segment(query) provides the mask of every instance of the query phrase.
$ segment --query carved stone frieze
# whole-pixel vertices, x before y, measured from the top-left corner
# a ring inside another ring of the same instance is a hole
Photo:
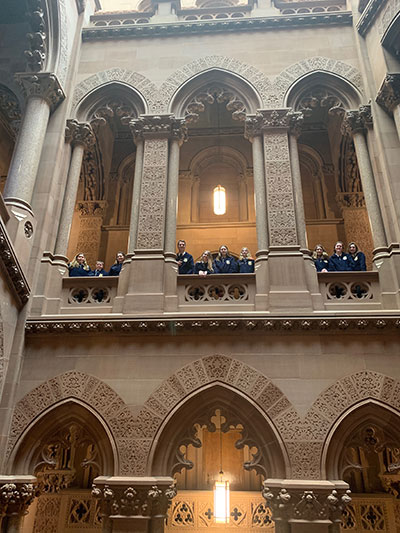
[[[360,106],[358,110],[350,110],[345,113],[342,125],[342,130],[343,134],[347,134],[352,135],[355,133],[364,132],[371,127],[373,122],[372,118],[371,107],[370,105],[364,105]]]
[[[0,478],[0,518],[3,516],[22,516],[28,513],[28,508],[36,496],[37,494],[37,488],[33,476],[24,476],[16,477],[12,480],[13,476],[9,476],[10,480],[6,482],[6,478]],[[22,477],[30,478],[26,480],[31,482],[22,482]]]
[[[266,480],[264,483],[263,495],[266,500],[267,506],[272,510],[272,516],[275,521],[287,521],[298,520],[315,523],[319,521],[324,521],[328,520],[333,523],[340,522],[342,513],[347,505],[351,502],[350,491],[347,484],[343,482],[336,486],[334,482],[322,482],[314,487],[313,485],[309,490],[302,484],[287,480],[274,483],[274,480]]]
[[[24,73],[17,73],[15,77],[18,83],[19,83],[26,98],[33,97],[38,97],[44,99],[50,107],[52,111],[65,99],[65,94],[56,76],[50,73],[38,73],[34,74]]]
[[[384,80],[377,94],[376,101],[387,113],[392,114],[394,110],[400,103],[400,73],[391,73],[386,75]]]
[[[28,9],[28,18],[31,30],[27,35],[27,39],[30,47],[25,51],[25,55],[27,63],[27,70],[33,72],[39,72],[45,65],[47,54],[47,43],[48,39],[47,32],[48,32],[42,0],[31,0],[27,3]]]
[[[73,145],[80,144],[87,148],[93,146],[96,141],[95,135],[89,123],[80,123],[74,119],[69,119],[66,126],[65,137],[67,143],[71,143]]]
[[[225,103],[228,111],[232,113],[232,119],[240,121],[244,121],[246,116],[246,107],[242,100],[233,91],[222,86],[210,86],[205,90],[200,92],[193,97],[186,107],[184,114],[187,123],[193,123],[197,121],[200,113],[204,112],[206,104],[213,104],[215,101],[219,103]]]
[[[27,280],[18,260],[13,247],[8,237],[8,235],[2,221],[0,221],[0,260],[3,264],[8,276],[9,282],[13,289],[20,303],[23,305],[28,301],[30,293],[30,288]]]

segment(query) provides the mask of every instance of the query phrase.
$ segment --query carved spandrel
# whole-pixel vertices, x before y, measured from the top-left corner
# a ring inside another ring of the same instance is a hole
[[[86,123],[80,123],[74,119],[69,119],[66,126],[65,137],[66,141],[73,145],[80,144],[87,148],[88,148],[94,145],[96,141],[95,135],[90,125]]]
[[[394,110],[400,103],[400,73],[392,73],[386,75],[377,95],[376,101],[387,113],[392,114]]]
[[[17,82],[19,83],[26,98],[33,97],[39,97],[46,101],[50,107],[52,111],[65,99],[65,94],[56,76],[50,73],[38,73],[34,74],[24,73],[17,73],[15,76]]]

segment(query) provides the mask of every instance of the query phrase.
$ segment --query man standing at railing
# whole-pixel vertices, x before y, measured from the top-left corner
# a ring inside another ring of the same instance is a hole
[[[180,239],[177,244],[178,251],[176,259],[178,263],[179,270],[179,274],[193,274],[194,270],[194,261],[192,255],[185,251],[186,247],[186,241]]]

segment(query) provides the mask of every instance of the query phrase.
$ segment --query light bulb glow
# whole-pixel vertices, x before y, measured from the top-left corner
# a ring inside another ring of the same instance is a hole
[[[224,215],[226,212],[226,193],[225,188],[220,185],[216,186],[213,191],[214,209],[214,214],[219,215]]]
[[[230,508],[229,501],[229,481],[216,481],[214,488],[214,518],[216,523],[229,523],[229,512]]]

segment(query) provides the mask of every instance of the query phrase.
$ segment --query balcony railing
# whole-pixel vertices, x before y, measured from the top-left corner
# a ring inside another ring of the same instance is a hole
[[[357,309],[381,309],[379,278],[378,272],[374,271],[368,272],[335,272],[319,273],[318,276],[320,290],[326,309],[342,309],[346,308]]]
[[[93,314],[108,313],[112,312],[113,300],[116,294],[118,283],[118,277],[72,277],[63,279],[62,298],[60,312],[62,314]]]

